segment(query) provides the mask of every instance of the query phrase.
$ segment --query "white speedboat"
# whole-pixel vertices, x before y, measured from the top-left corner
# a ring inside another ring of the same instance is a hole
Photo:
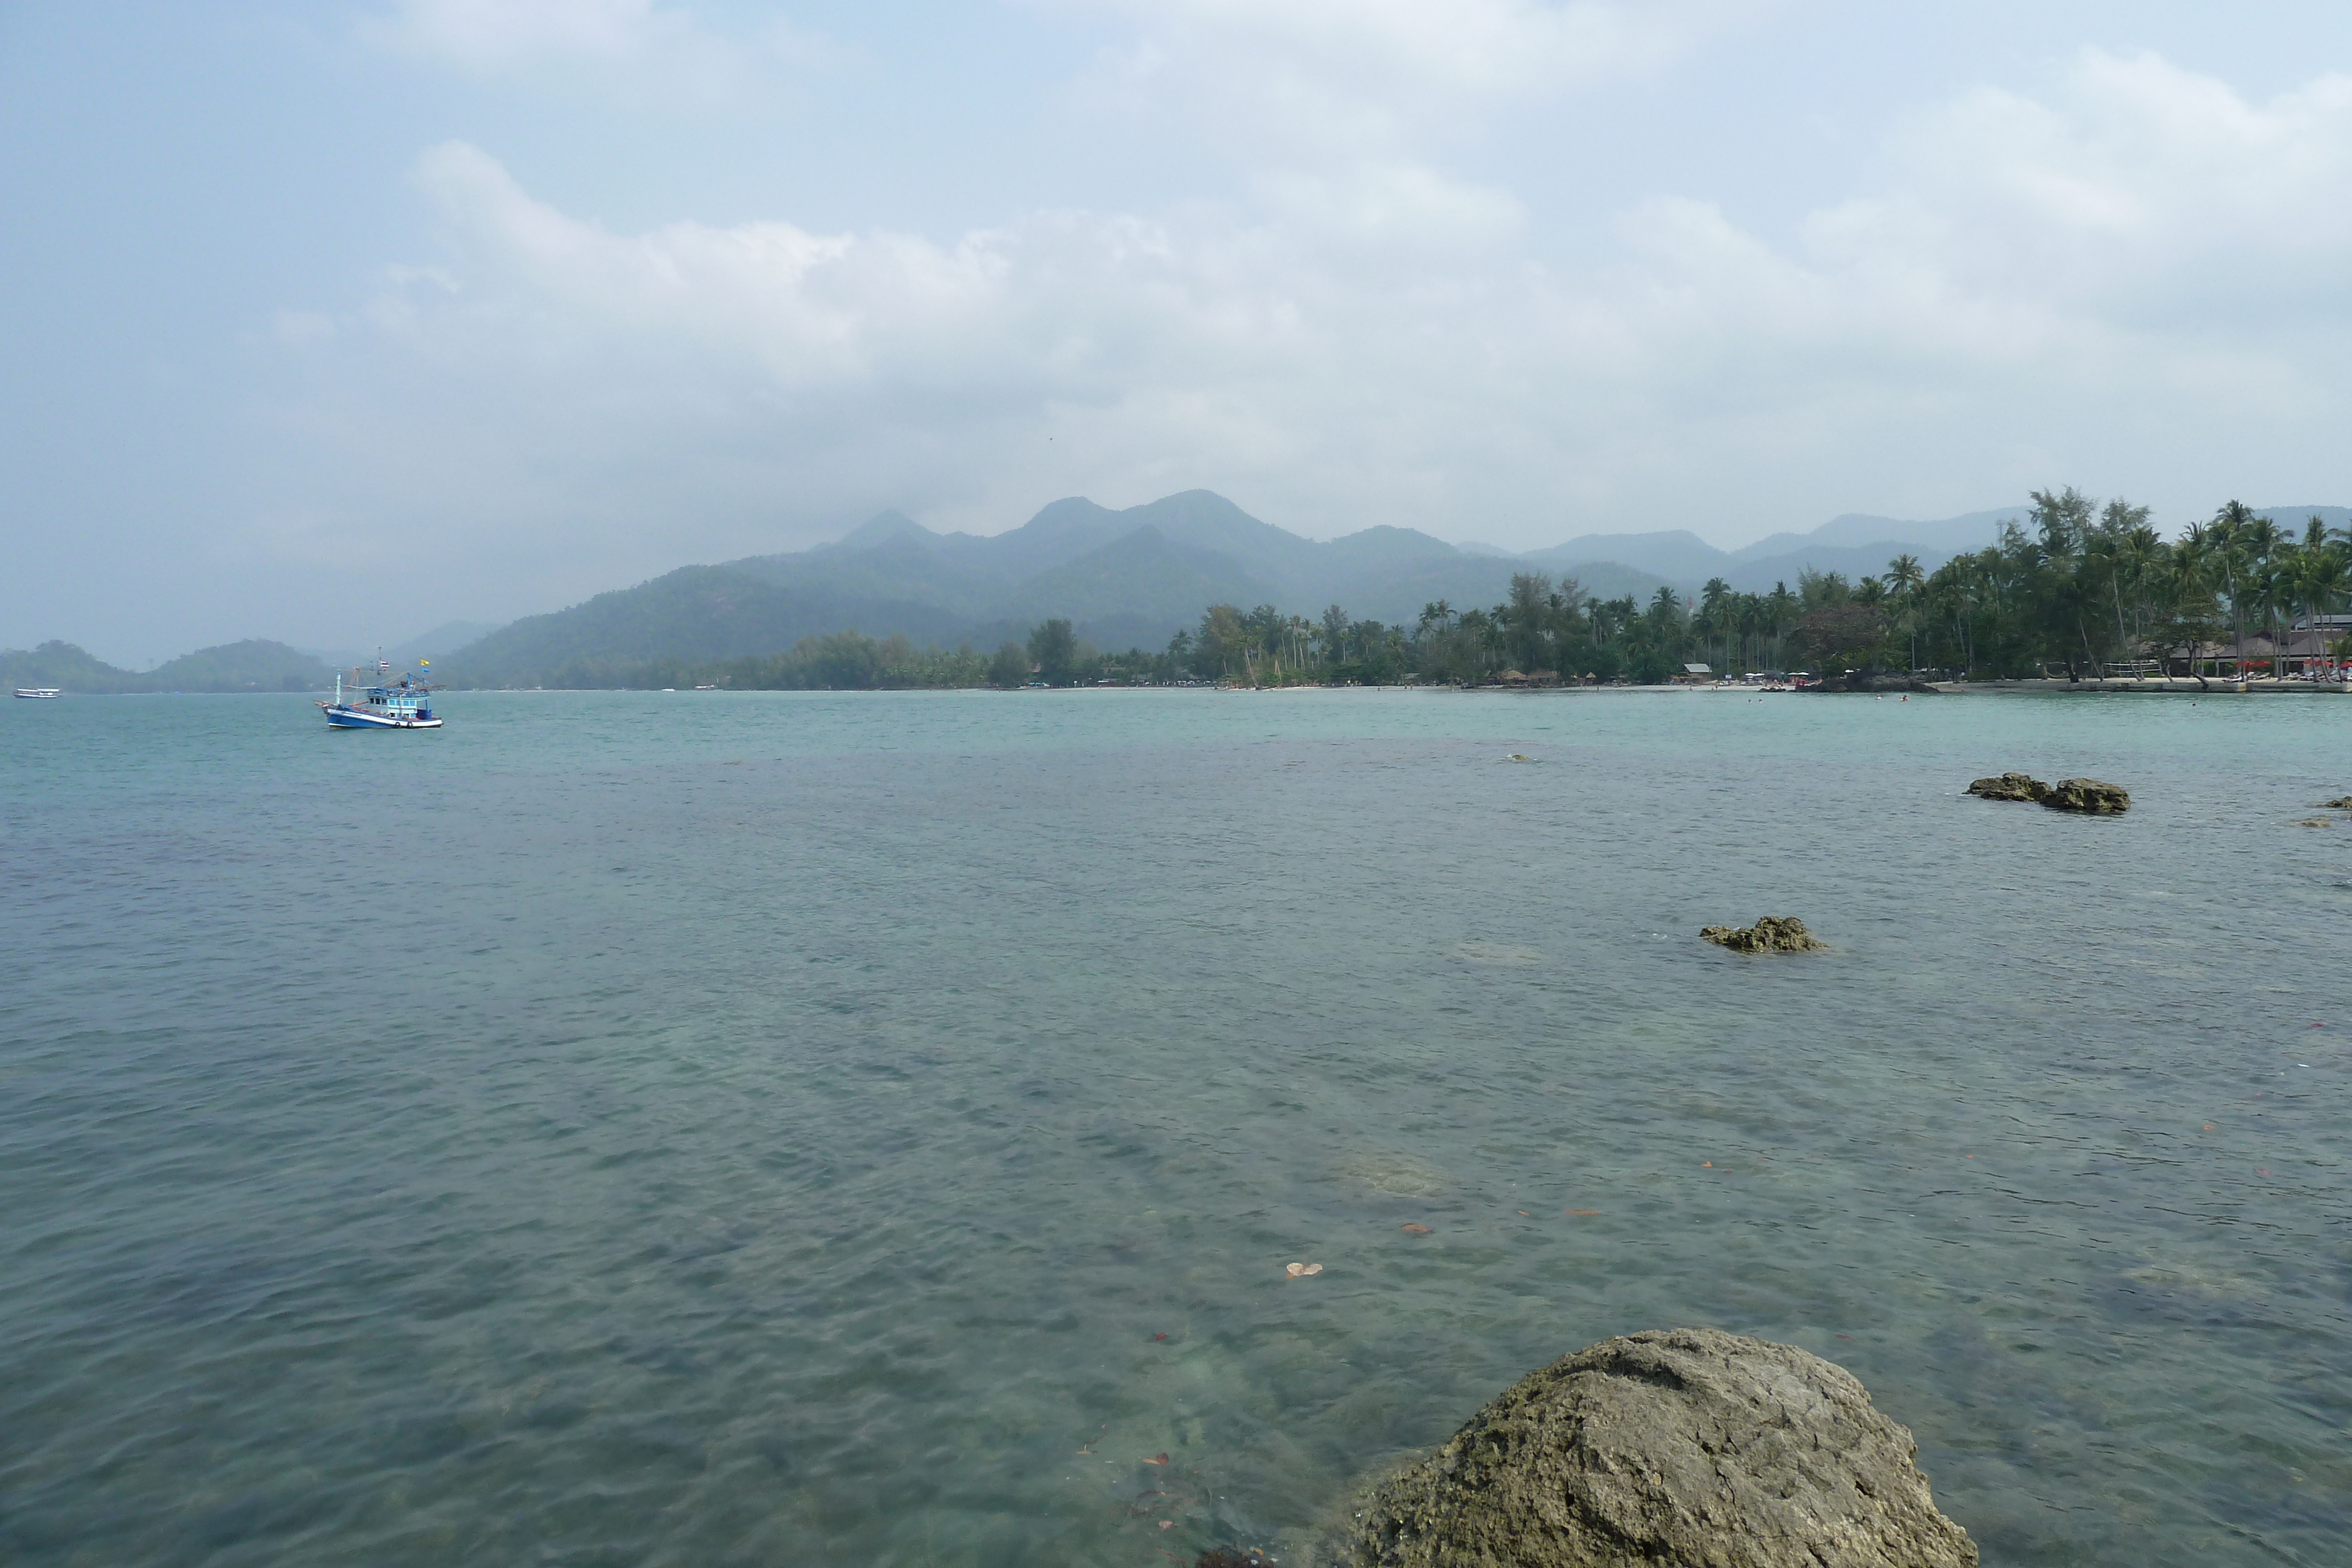
[[[63,695],[60,688],[16,688],[15,696],[18,698],[32,699],[58,698]]]
[[[406,729],[441,727],[444,721],[431,709],[429,694],[435,687],[404,673],[397,684],[389,681],[388,667],[380,663],[378,672],[384,684],[358,689],[347,697],[341,671],[338,672],[334,699],[318,702],[331,727]]]

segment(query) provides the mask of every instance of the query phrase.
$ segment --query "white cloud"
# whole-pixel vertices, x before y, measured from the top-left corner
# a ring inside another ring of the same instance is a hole
[[[1893,256],[1937,267],[1978,287],[2052,294],[2102,311],[2149,287],[2162,292],[2192,269],[2222,269],[2252,290],[2313,275],[2308,259],[2341,256],[2352,230],[2352,77],[2330,74],[2263,105],[2249,103],[2222,84],[2155,57],[2087,52],[2069,77],[2062,100],[2045,105],[2000,89],[1981,89],[1923,120],[1899,143],[1906,175],[1902,195],[1854,202],[1815,217],[1808,233],[1813,248],[1829,262]]]
[[[1085,87],[1097,102],[1150,112],[1171,113],[1264,155],[1321,152],[1358,157],[1368,148],[1396,149],[1483,124],[1497,105],[1608,78],[1650,71],[1706,41],[1786,5],[1780,0],[1057,0],[1066,8],[1106,13],[1132,21],[1137,35],[1105,53]]]
[[[2348,332],[2343,283],[2352,254],[2352,81],[2329,77],[2260,105],[2158,59],[2090,55],[2044,99],[1976,91],[1926,115],[1890,142],[1882,189],[1814,212],[1775,245],[1706,203],[1662,195],[1621,214],[1614,254],[1580,267],[1535,253],[1518,197],[1399,160],[1261,178],[1248,204],[1191,204],[1154,214],[1039,211],[953,237],[809,231],[784,221],[612,232],[533,199],[486,152],[451,142],[418,165],[451,241],[443,267],[389,277],[362,333],[293,329],[308,363],[341,364],[289,418],[352,464],[378,465],[386,493],[497,570],[530,559],[556,600],[687,559],[788,547],[875,506],[898,504],[939,525],[1003,528],[1059,494],[1128,503],[1189,485],[1213,485],[1284,525],[1325,534],[1384,521],[1535,546],[1591,528],[1691,526],[1735,540],[1855,506],[1953,511],[2052,481],[2210,497],[2265,485],[2341,494]],[[548,531],[583,547],[546,566]]]
[[[481,77],[568,71],[625,96],[698,103],[740,99],[782,69],[829,64],[833,53],[824,39],[776,15],[753,26],[727,26],[688,6],[652,0],[394,0],[393,7],[364,21],[361,35],[375,47]]]

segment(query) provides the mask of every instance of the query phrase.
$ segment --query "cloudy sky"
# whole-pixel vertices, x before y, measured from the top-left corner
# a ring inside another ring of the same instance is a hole
[[[2151,503],[2174,525],[2238,496],[2256,505],[2352,502],[2352,8],[2344,5],[1784,0],[926,0],[779,5],[662,0],[0,4],[0,645],[61,636],[131,664],[244,635],[345,648],[548,609],[687,563],[804,546],[892,505],[936,527],[997,532],[1066,494],[1122,506],[1200,486],[1317,538],[1382,522],[1519,547],[1598,531],[1684,527],[1727,546],[1853,510],[1937,517],[2066,482]]]

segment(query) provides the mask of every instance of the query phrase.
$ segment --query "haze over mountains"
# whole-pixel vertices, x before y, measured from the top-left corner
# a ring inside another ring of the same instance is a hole
[[[131,672],[105,664],[74,644],[51,640],[32,650],[0,650],[0,685],[10,687],[53,687],[76,694],[315,692],[332,681],[334,672],[310,654],[270,640],[249,640],[203,649],[174,658],[148,672]]]
[[[453,622],[383,653],[398,665],[430,656],[436,677],[467,685],[588,685],[622,681],[654,660],[696,663],[784,652],[803,638],[853,629],[877,638],[900,633],[919,643],[991,649],[1052,616],[1072,620],[1081,636],[1106,649],[1159,648],[1212,603],[1265,604],[1312,616],[1337,603],[1352,618],[1410,625],[1433,600],[1464,609],[1501,601],[1512,573],[1532,570],[1577,581],[1587,594],[1646,600],[1662,585],[1690,594],[1716,576],[1740,591],[1764,592],[1809,570],[1874,575],[1906,552],[1930,572],[1954,555],[1989,546],[2021,507],[1926,522],[1848,513],[1806,534],[1782,533],[1727,552],[1685,531],[1585,535],[1541,550],[1513,552],[1476,543],[1457,546],[1410,528],[1378,527],[1327,541],[1309,540],[1254,517],[1221,496],[1197,489],[1118,511],[1077,497],[1051,503],[1022,527],[993,536],[934,533],[897,511],[885,511],[835,541],[802,551],[682,568],[649,581],[496,629]],[[201,651],[142,674],[106,666],[68,643],[0,654],[0,672],[17,685],[54,685],[84,691],[291,690],[325,683],[336,660],[259,641]],[[2264,508],[2282,528],[2298,532],[2311,515],[2337,528],[2352,524],[2352,509],[2332,506]]]
[[[422,634],[377,650],[352,648],[313,648],[301,650],[329,666],[349,669],[373,664],[380,657],[398,667],[409,664],[419,659],[439,659],[499,629],[505,623],[450,621]]]
[[[1118,511],[1080,497],[1053,502],[1022,527],[996,536],[934,533],[895,510],[879,515],[836,541],[803,551],[688,568],[555,613],[525,619],[482,638],[450,659],[455,678],[488,684],[586,679],[658,659],[701,661],[777,652],[804,637],[845,630],[982,648],[1023,637],[1038,620],[1063,616],[1099,647],[1160,647],[1213,602],[1268,603],[1308,615],[1338,603],[1353,618],[1411,624],[1433,600],[1463,609],[1501,601],[1513,572],[1536,570],[1575,580],[1588,594],[1647,598],[1661,585],[1689,591],[1718,575],[1738,589],[1763,591],[1808,570],[1864,574],[1909,552],[1929,570],[1955,553],[1988,545],[2020,507],[1922,524],[1851,514],[1807,535],[1782,534],[1735,552],[1717,549],[1688,532],[1585,536],[1543,550],[1516,553],[1454,545],[1413,529],[1380,526],[1328,541],[1312,541],[1256,519],[1223,497],[1198,489]]]

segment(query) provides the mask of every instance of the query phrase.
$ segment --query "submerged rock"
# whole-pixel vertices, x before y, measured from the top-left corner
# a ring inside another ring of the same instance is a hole
[[[1811,935],[1800,918],[1763,916],[1751,927],[1708,926],[1699,933],[1705,939],[1739,953],[1822,951],[1828,946]]]
[[[2041,803],[2051,809],[2097,814],[2119,814],[2128,810],[2130,803],[2128,793],[2118,786],[2088,778],[2061,779],[2041,798]]]
[[[1968,787],[1966,793],[1990,800],[2032,801],[2042,801],[2050,791],[2049,786],[2023,773],[2011,771],[1995,777],[1979,778]]]
[[[1479,1411],[1442,1449],[1369,1492],[1331,1561],[1349,1568],[1973,1568],[1979,1553],[1964,1529],[1937,1511],[1910,1433],[1878,1412],[1852,1374],[1801,1349],[1705,1329],[1644,1332],[1601,1343],[1528,1376]]]

